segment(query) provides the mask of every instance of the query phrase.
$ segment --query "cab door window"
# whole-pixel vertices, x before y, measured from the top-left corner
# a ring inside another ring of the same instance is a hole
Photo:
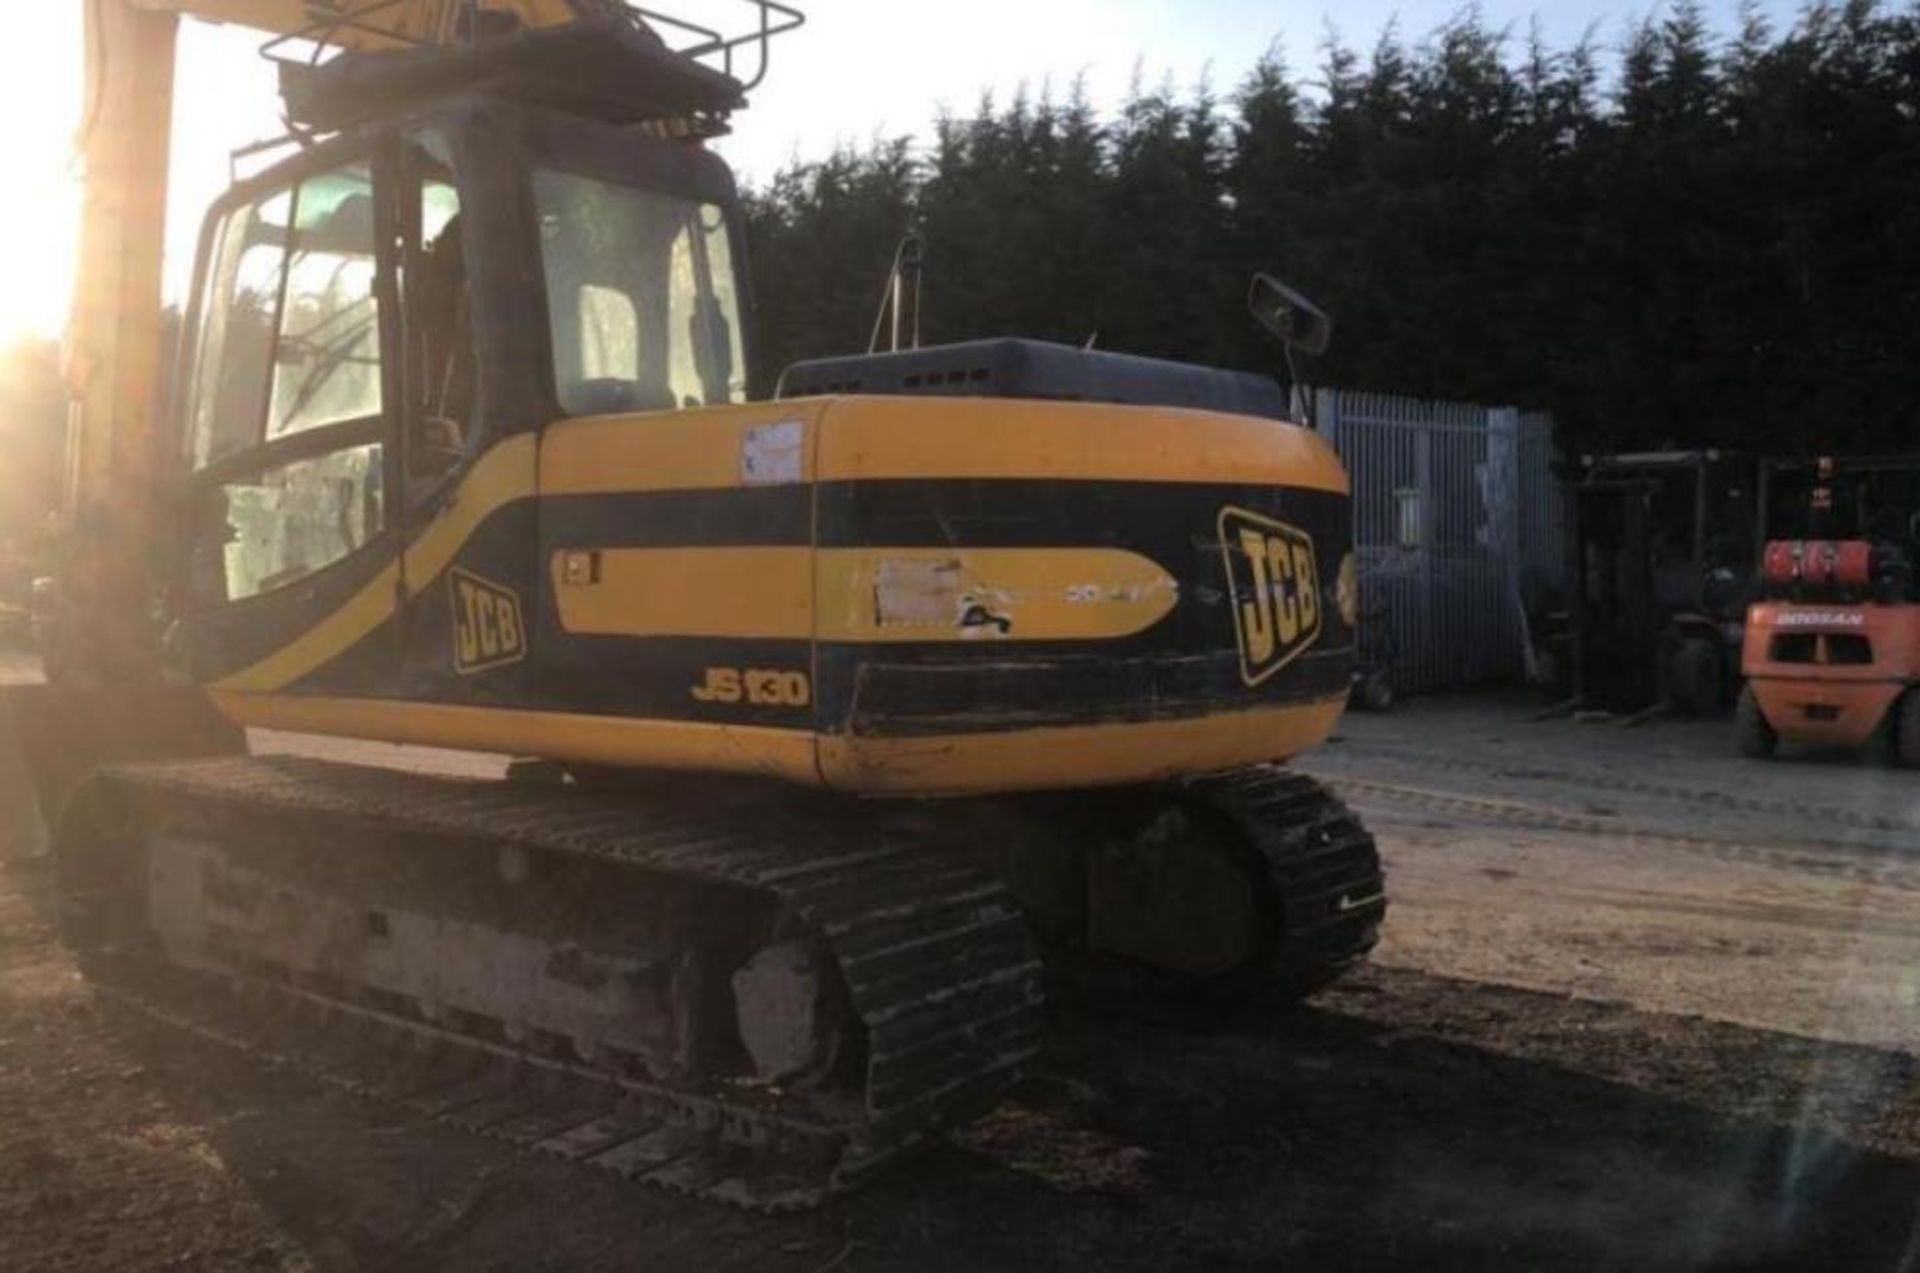
[[[196,471],[258,444],[264,387],[268,381],[293,201],[292,191],[280,191],[227,215],[214,236],[186,417],[188,459]]]
[[[302,431],[378,415],[381,410],[380,338],[375,255],[377,241],[371,175],[362,165],[308,179],[297,188],[290,246],[285,272],[265,430],[268,441]]]
[[[237,601],[271,593],[352,555],[386,530],[388,517],[377,218],[371,167],[359,162],[313,175],[229,212],[214,233],[183,408],[187,461],[198,475],[196,586],[211,600]]]
[[[226,600],[240,600],[272,591],[298,581],[368,545],[386,522],[382,448],[377,444],[365,444],[286,464],[244,479],[223,484],[227,540],[224,553]]]

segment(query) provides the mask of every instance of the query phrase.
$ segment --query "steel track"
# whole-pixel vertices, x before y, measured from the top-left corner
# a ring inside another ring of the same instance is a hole
[[[1377,942],[1387,907],[1384,875],[1375,840],[1345,803],[1324,782],[1293,770],[1267,766],[1187,783],[1188,791],[1231,821],[1263,861],[1272,893],[1279,906],[1279,940],[1263,972],[1283,998],[1311,994],[1363,959]]]
[[[613,1140],[578,1153],[644,1182],[757,1210],[789,1210],[811,1206],[864,1180],[876,1164],[913,1147],[989,1102],[1039,1049],[1042,970],[1022,915],[1002,885],[923,847],[882,839],[856,840],[795,815],[758,820],[749,834],[738,817],[636,805],[580,794],[272,756],[114,770],[92,794],[104,807],[132,808],[148,836],[170,826],[205,827],[227,814],[249,833],[324,850],[332,837],[363,840],[424,835],[473,849],[476,870],[489,871],[499,848],[599,862],[638,882],[653,877],[767,896],[829,950],[865,1042],[861,1089],[840,1096],[716,1082],[685,1086],[639,1081],[499,1039],[540,1037],[505,1020],[480,1038],[436,1026],[423,1006],[316,993],[289,968],[251,979],[276,997],[447,1046],[464,1040],[465,1056],[593,1084],[646,1107],[604,1130]],[[527,1113],[502,1093],[503,1120],[509,1123]],[[81,910],[100,901],[75,895]],[[222,969],[252,976],[251,966]]]
[[[163,982],[109,959],[90,966],[100,996],[158,1025],[228,1049],[264,1067],[289,1071],[327,1087],[449,1127],[675,1193],[767,1214],[804,1210],[865,1179],[898,1151],[878,1152],[854,1164],[844,1159],[843,1133],[830,1126],[762,1115],[759,1131],[774,1138],[748,1147],[721,1130],[739,1114],[727,1105],[586,1066],[496,1045],[415,1020],[258,978],[174,974]],[[838,1173],[829,1185],[824,1167]]]
[[[849,834],[863,816],[840,805],[830,826],[792,815],[760,820],[749,837],[736,810],[719,819],[667,805],[641,806],[570,791],[479,783],[276,756],[115,770],[104,787],[149,828],[223,825],[212,813],[240,811],[242,836],[285,827],[290,842],[326,846],[332,837],[434,834],[492,853],[501,845],[615,863],[628,870],[769,892],[829,942],[869,1042],[861,1099],[821,1105],[752,1083],[671,1084],[451,1027],[433,1014],[349,987],[317,986],[293,969],[246,967],[196,973],[98,953],[89,962],[109,996],[149,1019],[341,1090],[455,1127],[674,1192],[765,1213],[806,1209],[863,1182],[885,1163],[937,1136],[1009,1084],[1039,1047],[1040,965],[1022,916],[1001,884],[956,862],[953,849],[898,836]],[[1166,795],[1229,820],[1259,862],[1276,903],[1274,941],[1256,975],[1288,997],[1311,993],[1363,958],[1377,940],[1386,900],[1376,844],[1349,809],[1320,782],[1292,771],[1267,767],[1171,785]]]

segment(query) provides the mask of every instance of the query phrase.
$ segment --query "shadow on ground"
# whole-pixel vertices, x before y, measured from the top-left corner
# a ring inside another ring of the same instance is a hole
[[[1797,1108],[1793,1085],[1808,1083],[1807,1042],[1707,1023],[1587,1004],[1563,1029],[1581,1072],[1537,1055],[1564,1016],[1562,999],[1397,972],[1371,975],[1331,1007],[1293,1011],[1254,1028],[1211,1034],[1069,1022],[1058,1029],[1045,1066],[1016,1102],[1042,1123],[1082,1128],[1093,1144],[1148,1151],[1139,1192],[1128,1197],[1060,1193],[1029,1174],[1052,1150],[1003,1144],[996,1160],[946,1145],[841,1204],[806,1216],[765,1219],[654,1195],[609,1177],[501,1150],[478,1138],[406,1120],[171,1034],[118,1026],[184,1114],[202,1125],[229,1168],[321,1266],[372,1268],[1004,1269],[1083,1268],[1130,1270],[1243,1267],[1920,1269],[1920,1156],[1877,1152],[1795,1118],[1756,1118],[1729,1111],[1742,1106]],[[1539,1015],[1526,1058],[1437,1037],[1418,1023],[1457,999],[1487,1013],[1504,1022]],[[1911,1113],[1912,1059],[1850,1048],[1835,1054],[1867,1096]],[[1686,1071],[1644,1086],[1593,1075],[1593,1060],[1618,1049],[1657,1067],[1667,1036],[1698,1028]],[[1701,1068],[1700,1057],[1726,1057],[1722,1072]]]

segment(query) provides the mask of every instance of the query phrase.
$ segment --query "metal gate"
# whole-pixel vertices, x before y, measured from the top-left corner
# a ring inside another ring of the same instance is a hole
[[[1314,392],[1316,424],[1340,452],[1352,477],[1355,500],[1355,541],[1361,581],[1362,649],[1390,662],[1395,683],[1401,690],[1438,691],[1518,678],[1527,671],[1526,615],[1530,602],[1558,587],[1563,568],[1561,515],[1553,471],[1553,426],[1550,416],[1505,409],[1320,388]]]

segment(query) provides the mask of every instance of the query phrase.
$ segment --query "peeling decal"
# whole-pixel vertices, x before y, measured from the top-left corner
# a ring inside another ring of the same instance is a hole
[[[1006,637],[1013,633],[1012,596],[967,580],[963,562],[957,559],[890,558],[879,561],[874,587],[875,625],[880,628],[958,629],[962,639]]]
[[[1006,637],[1011,635],[1014,626],[1011,618],[1004,614],[995,613],[982,604],[967,604],[959,620],[963,637],[967,639]]]
[[[798,419],[751,426],[745,431],[741,449],[741,481],[746,487],[800,483],[804,476],[805,423]]]
[[[960,611],[962,563],[956,559],[909,559],[890,558],[879,561],[874,587],[875,622],[878,627],[942,627],[952,625]]]
[[[1179,583],[1154,561],[1120,549],[1048,548],[883,550],[825,558],[820,595],[845,599],[829,603],[844,611],[837,625],[827,625],[842,641],[1119,640],[1147,629],[1173,611],[1182,595]]]

